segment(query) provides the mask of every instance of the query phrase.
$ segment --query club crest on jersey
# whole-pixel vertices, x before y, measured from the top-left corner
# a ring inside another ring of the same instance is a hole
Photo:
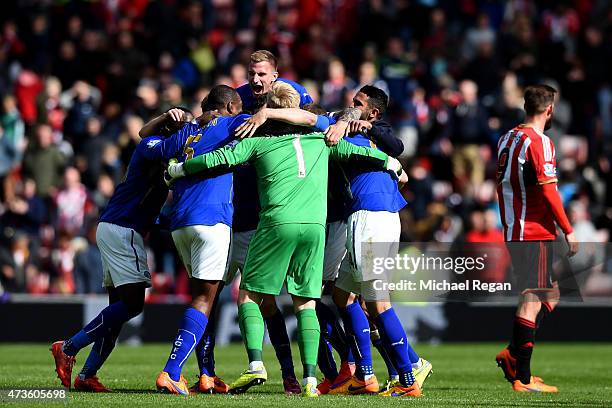
[[[551,163],[545,163],[544,166],[544,174],[548,177],[555,177],[556,175],[556,170],[555,166]]]
[[[155,139],[147,142],[147,146],[148,148],[152,148],[161,142],[161,140],[159,139]]]

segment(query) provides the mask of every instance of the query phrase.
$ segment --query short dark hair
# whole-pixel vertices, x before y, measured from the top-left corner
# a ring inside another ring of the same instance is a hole
[[[323,115],[327,114],[327,111],[321,106],[315,103],[310,103],[302,106],[302,109],[317,115]]]
[[[385,113],[388,105],[389,99],[388,95],[381,89],[371,85],[365,85],[358,91],[365,94],[368,98],[368,104],[377,109],[378,109],[381,115]]]
[[[217,85],[212,88],[207,96],[202,100],[201,104],[201,108],[203,112],[224,108],[227,104],[240,98],[237,92],[232,87],[225,85]]]
[[[553,104],[555,96],[557,92],[553,87],[541,84],[539,85],[528,86],[525,90],[524,95],[524,109],[527,116],[532,116],[543,113],[547,107]]]

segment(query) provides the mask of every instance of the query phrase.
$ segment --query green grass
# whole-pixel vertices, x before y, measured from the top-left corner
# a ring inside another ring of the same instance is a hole
[[[516,407],[545,407],[554,406],[577,407],[612,406],[612,344],[542,344],[537,345],[532,366],[535,373],[561,389],[559,394],[514,394],[493,361],[500,344],[449,344],[438,346],[417,345],[418,352],[433,363],[434,373],[425,384],[424,397],[417,400],[391,399],[374,396],[363,397],[325,396],[312,400],[283,396],[279,368],[272,350],[267,348],[264,353],[270,378],[265,385],[251,389],[247,394],[237,396],[221,395],[201,395],[186,397],[160,394],[155,391],[155,377],[163,367],[169,351],[169,345],[149,345],[136,347],[118,346],[98,375],[104,384],[116,391],[111,394],[94,394],[73,392],[69,394],[69,404],[92,407],[105,406],[148,406],[265,407],[284,407],[292,403],[300,407],[354,406],[383,407],[407,404],[422,407],[488,407],[493,406]],[[0,388],[57,388],[60,382],[55,376],[53,363],[47,345],[0,345]],[[246,366],[245,352],[240,344],[217,349],[216,354],[218,374],[228,381],[233,380]],[[192,357],[183,372],[190,382],[195,379],[198,369]],[[381,360],[375,360],[375,368],[382,380],[386,373]],[[75,374],[79,370],[87,355],[87,349],[79,354]],[[294,357],[298,368],[298,351],[294,348]],[[26,402],[10,406],[26,406]]]

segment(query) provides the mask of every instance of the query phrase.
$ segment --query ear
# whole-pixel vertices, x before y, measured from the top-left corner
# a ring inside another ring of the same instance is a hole
[[[274,71],[273,74],[273,78],[272,82],[276,81],[277,80],[279,75],[277,71]]]
[[[372,110],[370,112],[368,120],[369,119],[378,119],[380,115],[380,111],[376,108],[372,108]]]

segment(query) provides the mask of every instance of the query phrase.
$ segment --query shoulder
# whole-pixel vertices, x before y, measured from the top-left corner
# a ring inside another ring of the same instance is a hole
[[[161,136],[154,135],[156,136],[150,136],[142,139],[138,145],[136,150],[141,150],[152,149],[164,140]]]

